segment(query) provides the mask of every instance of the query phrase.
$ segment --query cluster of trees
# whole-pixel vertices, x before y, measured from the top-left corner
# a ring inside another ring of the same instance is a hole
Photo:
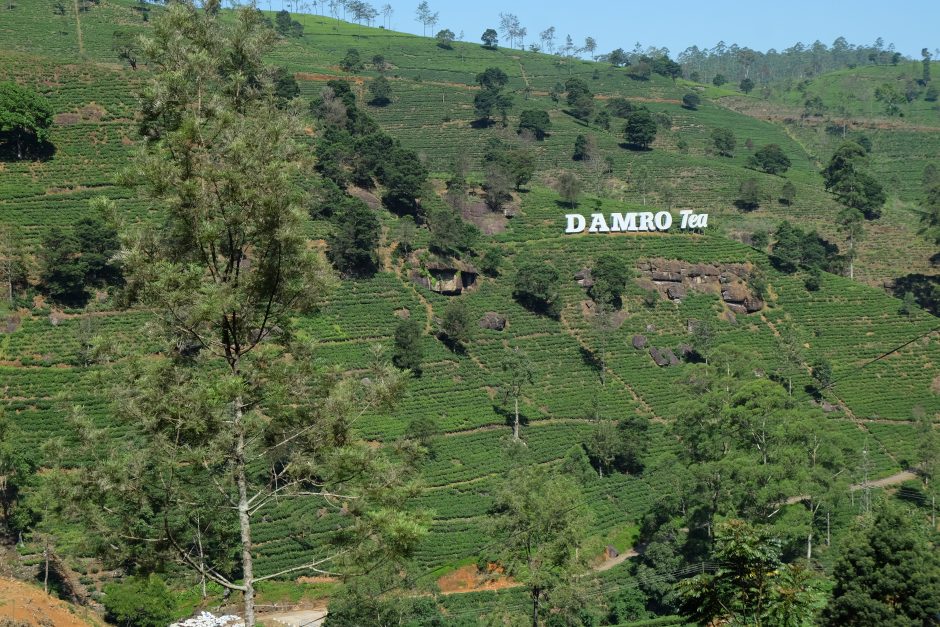
[[[330,250],[337,267],[353,274],[370,271],[369,260],[373,259],[378,239],[378,221],[359,201],[345,197],[344,189],[351,183],[370,190],[380,184],[383,188],[382,203],[393,212],[425,220],[425,212],[418,200],[423,191],[427,178],[427,171],[416,153],[401,146],[398,141],[388,136],[368,114],[357,106],[355,95],[346,81],[331,80],[310,106],[312,112],[324,125],[316,144],[318,159],[317,168],[324,178],[323,191],[313,209],[318,214],[335,216],[339,233],[347,233],[351,239],[342,238],[347,243],[358,242],[347,249],[336,240]]]
[[[300,22],[291,18],[290,13],[286,10],[281,10],[276,13],[274,20],[273,27],[280,36],[284,37],[299,38],[303,36],[304,28]]]
[[[774,232],[774,240],[771,250],[771,257],[776,267],[785,272],[794,272],[799,269],[822,271],[837,273],[841,271],[844,260],[839,254],[838,246],[824,239],[815,231],[805,231],[787,221],[783,221]]]
[[[677,61],[681,64],[684,75],[691,80],[705,82],[719,75],[723,77],[723,82],[749,80],[764,83],[789,79],[803,79],[841,68],[869,65],[898,64],[902,58],[901,54],[895,51],[893,45],[886,45],[880,37],[872,45],[852,45],[843,37],[838,37],[830,47],[817,40],[809,45],[799,43],[780,51],[773,49],[763,52],[736,45],[720,42],[711,48],[690,47],[678,54]]]
[[[485,200],[488,207],[494,211],[502,210],[505,204],[511,200],[511,190],[520,191],[524,185],[530,182],[535,173],[536,163],[535,153],[529,149],[521,147],[515,147],[496,138],[491,138],[488,142],[482,161],[482,167],[484,175],[483,187],[486,195]]]

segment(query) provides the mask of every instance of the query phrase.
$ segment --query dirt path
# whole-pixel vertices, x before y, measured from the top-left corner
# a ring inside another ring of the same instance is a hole
[[[634,549],[632,548],[612,558],[607,558],[597,566],[593,567],[593,570],[597,572],[601,572],[609,570],[629,559],[637,556],[640,554]]]
[[[270,625],[273,627],[321,627],[327,616],[327,607],[298,610],[273,614],[267,614],[259,616],[265,625]]]
[[[23,624],[36,627],[44,627],[50,625],[57,627],[96,627],[104,624],[87,609],[74,606],[45,593],[41,588],[16,580],[0,577],[0,619],[9,619],[18,625]]]
[[[73,0],[73,4],[75,12],[75,16],[78,48],[80,57],[84,55],[83,37],[80,18],[80,9],[79,0]]]
[[[901,484],[907,481],[919,478],[914,472],[908,470],[899,472],[887,477],[865,483],[854,484],[848,487],[851,492],[862,490],[867,487],[874,488],[883,488]],[[798,495],[787,498],[783,503],[787,505],[791,505],[810,499],[809,495]]]

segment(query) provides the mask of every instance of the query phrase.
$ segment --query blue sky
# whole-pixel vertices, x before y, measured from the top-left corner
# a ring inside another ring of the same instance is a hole
[[[940,0],[895,1],[853,0],[792,0],[776,2],[717,0],[630,1],[601,0],[558,2],[539,0],[487,0],[455,1],[429,0],[432,10],[440,14],[438,29],[449,28],[458,34],[463,29],[466,41],[477,41],[485,27],[497,27],[500,12],[515,13],[528,31],[527,42],[536,40],[540,31],[554,24],[560,40],[569,33],[579,45],[589,35],[598,41],[598,52],[604,52],[619,47],[631,49],[635,43],[668,47],[673,57],[688,46],[710,47],[721,40],[761,50],[786,48],[798,41],[811,44],[816,38],[829,45],[841,34],[854,44],[869,44],[880,36],[903,54],[919,58],[922,47],[940,48]],[[387,2],[393,6],[392,28],[421,35],[422,25],[415,20],[415,9],[419,0],[369,0],[377,9]],[[291,0],[256,0],[263,9],[285,7]],[[313,0],[297,0],[314,6]]]

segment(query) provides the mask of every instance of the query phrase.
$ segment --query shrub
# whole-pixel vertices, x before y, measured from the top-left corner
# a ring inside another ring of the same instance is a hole
[[[691,110],[696,111],[701,101],[700,97],[694,93],[688,93],[683,96],[682,101],[682,106],[687,109]]]
[[[105,587],[105,596],[103,601],[106,611],[106,619],[123,627],[164,627],[171,622],[175,608],[175,602],[164,581],[157,574],[151,574],[148,578],[132,577],[121,583],[110,584]]]

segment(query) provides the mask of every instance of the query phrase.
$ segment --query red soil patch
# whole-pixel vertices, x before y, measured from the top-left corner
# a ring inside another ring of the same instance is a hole
[[[40,588],[12,579],[0,578],[0,619],[15,620],[17,625],[23,622],[28,625],[38,627],[53,625],[57,627],[88,627],[102,625],[101,621],[94,618],[89,610],[71,605],[43,592]]]
[[[486,577],[480,574],[476,566],[471,564],[460,568],[438,579],[437,584],[442,593],[449,594],[482,591],[489,591],[515,587],[519,584],[510,578],[500,575],[497,571]]]

